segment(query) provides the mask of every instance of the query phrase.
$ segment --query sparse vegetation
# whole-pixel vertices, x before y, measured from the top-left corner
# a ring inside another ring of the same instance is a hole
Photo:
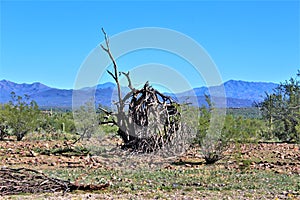
[[[0,144],[0,159],[4,165],[16,168],[25,167],[35,170],[40,170],[49,177],[67,180],[77,185],[109,185],[107,189],[94,192],[82,193],[75,192],[67,194],[60,193],[44,194],[22,194],[22,199],[27,199],[39,197],[46,197],[52,199],[78,197],[87,194],[93,199],[104,199],[110,197],[127,199],[132,197],[145,199],[162,198],[180,198],[189,197],[197,199],[201,197],[210,199],[219,198],[257,199],[261,198],[272,199],[297,199],[300,195],[299,175],[300,171],[298,158],[299,154],[299,147],[294,144],[240,144],[238,148],[231,146],[228,151],[223,152],[225,157],[216,164],[212,165],[205,165],[204,160],[195,149],[180,157],[167,160],[162,157],[149,158],[145,156],[130,156],[122,154],[105,152],[97,156],[82,156],[82,154],[51,154],[55,151],[46,154],[37,150],[58,149],[64,146],[63,141],[49,141],[45,142],[33,141],[21,141],[17,144],[13,142],[2,142]],[[104,145],[105,141],[98,141],[99,146]],[[80,149],[82,144],[80,142],[75,145]],[[12,196],[19,199],[19,196]]]

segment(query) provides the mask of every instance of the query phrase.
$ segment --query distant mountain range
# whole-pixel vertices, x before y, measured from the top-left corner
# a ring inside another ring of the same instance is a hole
[[[72,100],[73,90],[59,89],[49,87],[41,83],[23,84],[19,84],[5,80],[1,80],[0,83],[0,103],[7,103],[11,98],[11,92],[14,92],[18,95],[22,96],[25,94],[29,95],[31,99],[35,100],[40,107],[55,108],[72,108]],[[242,107],[251,107],[253,103],[262,101],[266,93],[264,92],[271,93],[279,84],[262,82],[252,82],[229,80],[222,85],[225,89],[227,103],[227,107],[231,107],[235,108]],[[111,106],[111,102],[114,98],[116,94],[115,89],[115,84],[108,82],[109,83],[100,84],[95,88],[84,88],[80,90],[74,90],[74,94],[78,94],[83,101],[86,101],[91,94],[95,94],[96,103],[99,103],[105,106]],[[166,94],[173,97],[179,101],[179,102],[190,101],[195,105],[201,105],[205,104],[205,95],[209,95],[209,91],[218,97],[218,89],[222,86],[214,86],[209,88],[205,87],[195,88],[192,90],[176,94]],[[128,88],[123,88],[123,91],[128,91]]]

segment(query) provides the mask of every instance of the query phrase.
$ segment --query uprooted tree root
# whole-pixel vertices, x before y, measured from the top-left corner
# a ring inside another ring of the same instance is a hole
[[[180,127],[179,121],[180,119],[180,113],[178,109],[179,105],[174,102],[171,98],[164,95],[154,89],[146,83],[142,89],[138,90],[134,90],[126,96],[131,96],[131,100],[129,106],[128,116],[118,121],[126,127],[118,130],[118,134],[123,138],[124,143],[125,143],[123,147],[132,149],[144,152],[152,152],[161,148],[168,144],[173,138]]]
[[[49,177],[43,173],[32,169],[21,168],[17,169],[7,168],[0,168],[0,196],[7,195],[11,195],[23,193],[36,193],[59,192],[70,192],[76,190],[90,191],[93,190],[99,190],[107,188],[110,184],[88,185],[80,185],[72,183],[71,182],[55,178]]]
[[[130,77],[129,76],[129,72],[119,72],[117,64],[110,50],[109,43],[109,39],[105,31],[102,29],[105,39],[106,46],[101,45],[102,49],[108,54],[112,62],[114,69],[113,71],[106,70],[116,83],[118,95],[118,101],[116,102],[117,112],[110,112],[102,108],[99,109],[106,114],[106,121],[100,122],[103,124],[109,124],[116,125],[119,129],[118,134],[122,139],[124,144],[122,149],[130,149],[134,151],[144,153],[155,152],[161,149],[170,149],[170,147],[179,146],[179,145],[173,142],[182,138],[180,134],[182,134],[181,127],[181,120],[180,105],[174,101],[171,97],[165,95],[159,92],[150,86],[147,81],[142,89],[137,89],[132,86]],[[121,87],[119,81],[119,76],[125,75],[128,82],[128,87],[131,91],[122,97]]]

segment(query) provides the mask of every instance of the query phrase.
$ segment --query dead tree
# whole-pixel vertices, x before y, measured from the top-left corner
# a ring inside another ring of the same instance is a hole
[[[105,46],[101,44],[101,47],[108,55],[113,65],[113,71],[106,70],[114,80],[117,88],[118,101],[116,103],[117,111],[113,113],[102,108],[99,109],[106,114],[108,120],[101,122],[103,124],[110,124],[115,125],[119,128],[117,134],[123,139],[123,148],[141,152],[152,152],[164,148],[169,145],[172,145],[172,142],[180,129],[180,120],[181,116],[180,111],[180,105],[173,100],[172,98],[161,93],[150,86],[148,82],[145,83],[143,88],[137,89],[132,86],[131,80],[128,72],[119,72],[117,64],[110,50],[109,39],[104,29],[102,29],[105,39]],[[121,87],[119,81],[119,76],[125,75],[128,82],[129,93],[122,97]]]

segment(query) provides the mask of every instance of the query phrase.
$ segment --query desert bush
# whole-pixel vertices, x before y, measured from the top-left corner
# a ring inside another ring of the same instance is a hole
[[[101,125],[100,128],[106,135],[115,133],[116,134],[118,130],[118,127],[114,125],[110,126],[112,125]]]
[[[229,136],[223,130],[223,115],[217,115],[218,109],[213,107],[212,103],[209,96],[206,96],[206,101],[209,106],[203,106],[200,108],[200,112],[198,130],[195,140],[195,142],[199,144],[201,148],[201,151],[207,164],[211,164],[223,158],[223,152],[227,149],[229,140]],[[218,110],[221,111],[221,109]]]
[[[229,143],[235,143],[256,142],[261,139],[262,133],[263,128],[264,130],[264,123],[262,120],[253,118],[247,118],[240,116],[236,116],[236,117],[231,114],[224,116],[220,115],[216,115],[212,116],[213,111],[214,112],[218,113],[218,109],[213,107],[209,97],[206,95],[206,101],[209,106],[202,106],[200,109],[200,114],[199,118],[198,131],[196,137],[194,141],[201,146],[201,150],[207,163],[213,163],[223,158],[223,151],[227,150]],[[215,127],[210,127],[212,124],[212,119]]]
[[[4,105],[1,105],[0,103],[0,140],[3,140],[8,134],[8,123],[7,123],[5,114]]]
[[[42,112],[38,120],[39,128],[38,130],[42,136],[46,139],[62,139],[66,138],[66,134],[74,134],[75,132],[75,127],[72,112],[68,112],[56,111],[49,110],[51,111],[46,111]]]
[[[300,119],[300,70],[298,70],[298,74],[295,78],[291,78],[282,83],[270,94],[266,93],[266,97],[262,102],[257,104],[261,111],[263,117],[266,121],[268,125],[268,130],[266,133],[265,137],[270,139],[277,138],[281,141],[292,142],[300,142],[300,133],[299,129]]]
[[[230,141],[233,142],[245,143],[252,142],[256,142],[261,139],[261,136],[264,125],[264,123],[262,120],[258,119],[245,118],[240,116],[236,117],[232,115],[226,115],[223,131],[227,138],[230,138]]]
[[[8,103],[4,105],[4,107],[2,111],[2,116],[7,124],[6,124],[11,130],[12,128],[13,133],[17,138],[18,141],[22,140],[25,135],[29,132],[35,130],[37,127],[37,120],[40,113],[37,103],[34,101],[29,99],[29,96],[25,95],[24,97],[18,96],[13,92],[12,91],[11,96],[12,100]]]
[[[97,132],[99,129],[100,120],[98,114],[99,116],[99,114],[95,112],[95,108],[93,103],[92,101],[88,101],[83,105],[73,111],[74,121],[76,128],[77,135],[78,133],[82,139],[85,138],[89,139],[90,137],[91,139],[92,134]]]

